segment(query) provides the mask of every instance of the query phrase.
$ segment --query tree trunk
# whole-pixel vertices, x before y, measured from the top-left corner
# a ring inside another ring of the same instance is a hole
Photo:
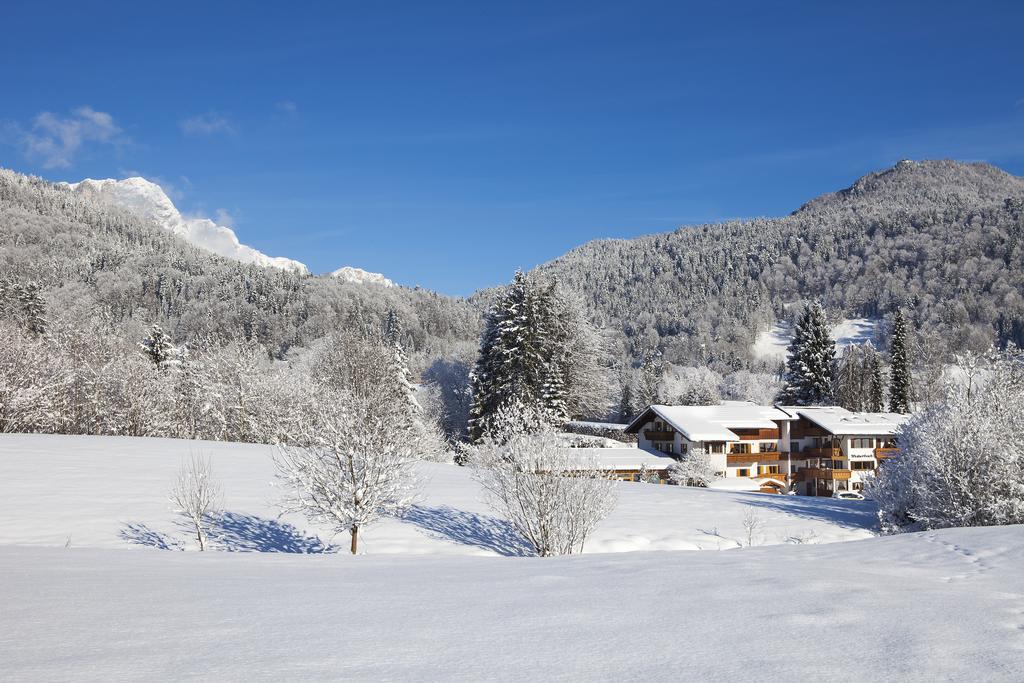
[[[358,526],[352,526],[350,530],[351,536],[351,543],[350,550],[353,555],[357,553],[358,537]]]

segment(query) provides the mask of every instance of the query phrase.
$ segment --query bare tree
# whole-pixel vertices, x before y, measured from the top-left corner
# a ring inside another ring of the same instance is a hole
[[[170,500],[178,508],[178,512],[186,517],[193,527],[200,551],[205,550],[208,544],[207,525],[219,509],[222,499],[222,487],[213,479],[211,463],[208,458],[193,456],[188,462],[182,465],[170,494]]]
[[[279,478],[289,490],[282,506],[288,511],[303,513],[312,520],[330,525],[338,533],[348,531],[351,536],[350,552],[357,554],[359,530],[385,515],[401,513],[413,502],[416,482],[413,466],[415,441],[410,424],[392,402],[369,396],[359,396],[346,392],[332,392],[325,389],[319,400],[312,403],[301,417],[284,429],[287,435],[274,456]]]
[[[754,542],[757,538],[760,530],[763,526],[763,521],[757,513],[752,509],[748,509],[744,515],[743,524],[748,547],[753,546]]]
[[[570,454],[571,450],[562,447],[540,412],[514,405],[497,410],[492,423],[492,434],[470,452],[469,461],[474,468],[474,476],[484,489],[488,504],[507,519],[531,545],[540,557],[580,552],[588,536],[598,523],[611,512],[617,502],[617,489],[609,473],[601,470],[592,459]]]

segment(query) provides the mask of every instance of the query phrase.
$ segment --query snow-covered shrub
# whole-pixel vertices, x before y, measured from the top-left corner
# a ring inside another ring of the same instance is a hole
[[[715,468],[703,449],[693,449],[681,456],[680,460],[672,464],[668,470],[669,480],[672,484],[687,486],[708,486],[715,478]]]
[[[548,427],[546,417],[519,405],[513,404],[498,410],[493,417],[491,434],[469,452],[468,458],[476,479],[485,491],[488,504],[499,514],[505,517],[530,544],[538,556],[563,555],[581,551],[588,535],[614,508],[617,498],[615,484],[609,473],[600,470],[590,458],[572,455],[561,446],[556,434]]]
[[[899,456],[885,463],[868,486],[868,493],[878,501],[880,520],[885,530],[1014,524],[1024,523],[1024,456],[1020,445],[1024,440],[1024,372],[1019,357],[996,360],[985,385],[950,385],[946,400],[910,417],[898,434]]]

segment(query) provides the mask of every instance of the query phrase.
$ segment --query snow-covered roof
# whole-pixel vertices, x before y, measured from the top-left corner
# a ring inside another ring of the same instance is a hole
[[[781,409],[792,415],[803,417],[834,435],[893,435],[901,424],[907,420],[910,416],[896,413],[879,413],[853,412],[839,406],[818,407],[780,406]]]
[[[772,485],[778,488],[785,489],[785,484],[776,480],[768,478],[728,477],[713,480],[708,486],[709,489],[720,490],[748,492],[760,492],[762,486],[766,484]]]
[[[670,456],[636,448],[567,448],[562,452],[579,457],[581,462],[592,463],[601,469],[614,470],[632,470],[644,467],[650,470],[663,470],[668,468],[675,460]]]
[[[566,423],[567,425],[577,427],[582,427],[594,429],[603,429],[615,431],[620,431],[625,429],[627,425],[622,423],[602,422],[578,420],[573,420]]]
[[[731,429],[772,429],[778,426],[776,421],[792,420],[792,416],[774,406],[763,406],[744,401],[726,401],[721,404],[708,406],[676,406],[652,405],[631,423],[625,431],[634,433],[652,419],[652,413],[663,420],[691,441],[737,441],[740,437]]]

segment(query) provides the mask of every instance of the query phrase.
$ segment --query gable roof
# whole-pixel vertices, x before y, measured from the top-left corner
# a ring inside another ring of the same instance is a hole
[[[629,433],[636,433],[648,422],[656,416],[664,421],[690,441],[737,441],[740,437],[731,429],[772,429],[778,426],[776,421],[795,419],[786,412],[772,406],[761,406],[751,402],[739,401],[726,401],[719,405],[705,406],[678,406],[652,405],[628,425],[625,431]]]
[[[792,415],[802,417],[834,435],[892,435],[911,416],[897,413],[877,413],[853,412],[838,406],[807,407],[799,406],[782,406],[779,408]]]

